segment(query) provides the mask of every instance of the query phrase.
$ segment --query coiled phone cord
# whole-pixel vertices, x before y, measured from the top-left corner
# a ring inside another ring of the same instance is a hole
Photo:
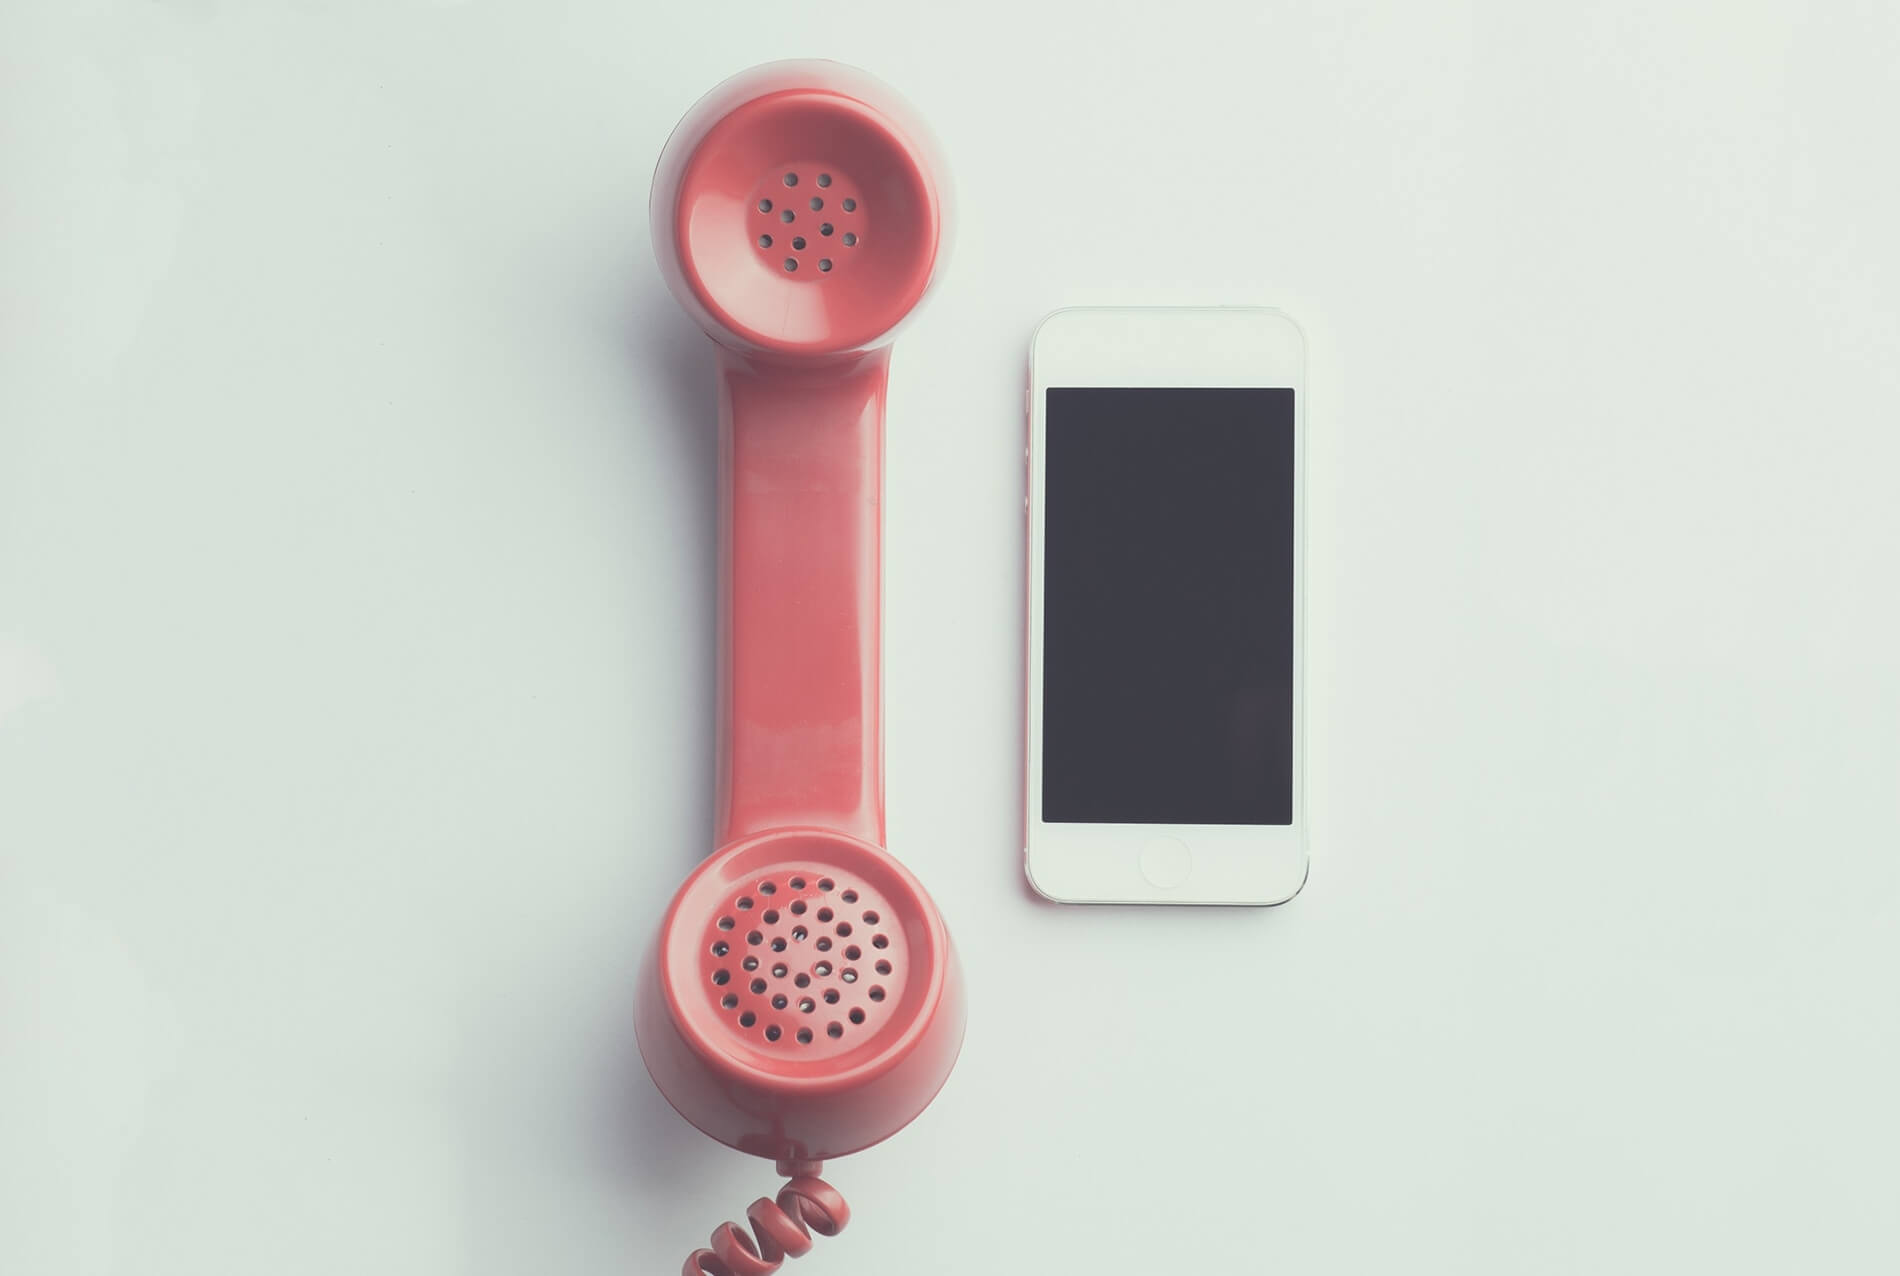
[[[776,1170],[788,1179],[775,1198],[761,1197],[745,1211],[754,1235],[748,1235],[740,1224],[728,1221],[714,1229],[709,1247],[693,1251],[682,1268],[683,1276],[766,1276],[779,1268],[785,1258],[802,1256],[813,1247],[812,1232],[829,1237],[841,1231],[849,1220],[850,1208],[837,1190],[819,1178],[823,1162],[779,1160]]]

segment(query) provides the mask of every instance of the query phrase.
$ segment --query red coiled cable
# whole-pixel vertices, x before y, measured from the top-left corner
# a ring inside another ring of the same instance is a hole
[[[786,1257],[800,1257],[812,1248],[812,1232],[829,1237],[837,1234],[849,1221],[850,1210],[841,1193],[818,1177],[823,1163],[815,1161],[779,1161],[778,1172],[790,1178],[774,1198],[760,1197],[745,1211],[755,1233],[750,1237],[738,1223],[724,1222],[713,1231],[710,1246],[692,1252],[682,1268],[683,1276],[764,1276],[777,1270]]]

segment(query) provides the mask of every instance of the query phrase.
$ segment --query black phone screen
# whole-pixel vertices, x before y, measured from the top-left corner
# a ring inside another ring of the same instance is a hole
[[[1042,820],[1057,823],[1286,825],[1292,823],[1295,617],[1295,400],[1291,388],[1056,388],[1046,390],[1042,683]]]

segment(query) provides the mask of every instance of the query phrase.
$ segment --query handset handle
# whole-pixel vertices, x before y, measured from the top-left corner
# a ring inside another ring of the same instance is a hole
[[[818,825],[884,846],[880,633],[882,442],[889,355],[887,347],[814,368],[774,364],[719,348],[720,460],[719,656],[715,847],[772,828]]]

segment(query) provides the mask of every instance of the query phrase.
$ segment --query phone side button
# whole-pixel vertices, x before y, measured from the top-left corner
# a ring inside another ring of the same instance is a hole
[[[1172,837],[1155,837],[1144,846],[1139,855],[1138,864],[1141,874],[1150,884],[1159,889],[1174,889],[1185,883],[1190,875],[1192,862],[1191,850],[1184,841]]]

